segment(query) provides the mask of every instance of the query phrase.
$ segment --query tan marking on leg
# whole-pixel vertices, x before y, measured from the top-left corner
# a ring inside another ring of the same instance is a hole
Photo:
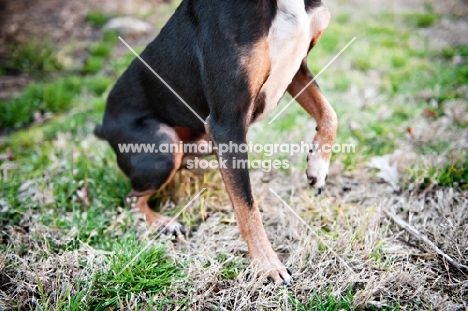
[[[249,81],[250,89],[251,94],[256,97],[261,87],[266,80],[267,79],[270,68],[269,46],[266,36],[254,44],[250,51],[241,60],[243,69],[244,67],[247,72]]]
[[[256,203],[252,206],[248,206],[243,198],[236,194],[236,185],[232,184],[227,174],[223,174],[223,178],[228,192],[232,201],[237,222],[240,232],[243,238],[247,243],[250,257],[259,275],[266,274],[273,279],[275,283],[279,284],[283,282],[290,283],[292,279],[286,268],[281,262],[272,248],[265,231],[261,218],[260,212]]]
[[[334,110],[323,95],[316,84],[313,83],[298,96],[297,100],[302,107],[316,120],[318,129],[313,141],[321,144],[332,144],[336,136],[336,132],[338,124],[337,116]],[[314,78],[309,71],[305,62],[304,62],[291,83],[288,88],[288,92],[294,97]],[[329,159],[332,153],[324,153],[324,159]]]
[[[322,35],[323,31],[319,31],[317,35],[314,37],[313,38],[310,45],[309,50],[309,51],[317,44],[320,39]]]
[[[268,41],[266,37],[264,37],[254,44],[252,48],[241,58],[242,66],[247,73],[250,92],[252,98],[252,102],[249,114],[250,118],[246,126],[249,126],[251,122],[253,122],[257,115],[264,111],[265,103],[264,93],[263,95],[259,92],[269,75],[271,67],[271,60],[269,55],[270,51]]]

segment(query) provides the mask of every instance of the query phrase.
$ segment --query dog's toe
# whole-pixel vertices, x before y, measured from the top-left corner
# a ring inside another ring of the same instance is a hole
[[[292,271],[284,266],[278,259],[275,255],[271,257],[262,259],[261,261],[254,261],[256,266],[258,270],[257,271],[258,275],[266,275],[267,276],[265,284],[273,283],[276,285],[290,285],[292,282]]]

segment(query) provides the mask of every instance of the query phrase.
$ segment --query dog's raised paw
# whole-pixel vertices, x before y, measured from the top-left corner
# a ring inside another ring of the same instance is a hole
[[[326,180],[328,175],[329,165],[329,161],[323,159],[321,155],[317,153],[313,153],[308,155],[307,160],[307,165],[306,172],[307,180],[309,185],[317,190],[319,195],[322,191]]]

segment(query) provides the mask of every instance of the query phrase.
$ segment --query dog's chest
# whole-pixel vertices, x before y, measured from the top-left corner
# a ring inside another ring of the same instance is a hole
[[[265,99],[265,105],[262,113],[258,115],[254,121],[259,121],[268,115],[277,105],[300,66],[301,62],[307,55],[308,49],[311,39],[310,19],[308,14],[305,9],[303,0],[280,0],[278,3],[278,11],[273,22],[268,35],[269,55],[271,62],[271,68],[268,78],[261,89]]]

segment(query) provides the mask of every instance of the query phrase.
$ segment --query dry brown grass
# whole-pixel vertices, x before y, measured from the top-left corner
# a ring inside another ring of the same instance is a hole
[[[189,281],[175,284],[160,296],[180,301],[188,300],[191,310],[204,310],[217,307],[223,310],[256,310],[271,307],[281,310],[293,310],[287,298],[289,293],[305,302],[313,293],[327,291],[339,298],[350,290],[354,298],[353,305],[360,309],[372,305],[379,308],[399,304],[401,309],[461,310],[467,307],[468,295],[468,275],[453,268],[432,250],[396,225],[385,215],[386,211],[395,212],[435,243],[439,248],[459,262],[465,264],[468,257],[468,235],[467,194],[448,189],[417,195],[402,194],[389,196],[385,194],[387,185],[355,180],[357,185],[347,192],[340,191],[338,184],[346,184],[334,179],[335,186],[329,186],[328,195],[317,197],[310,196],[310,190],[305,187],[292,187],[286,179],[276,179],[270,183],[262,183],[260,174],[256,174],[254,183],[258,200],[263,209],[263,217],[267,233],[275,249],[286,264],[294,269],[294,284],[288,289],[262,285],[264,280],[248,277],[253,274],[250,268],[245,269],[236,279],[230,280],[222,277],[222,263],[216,260],[219,253],[226,254],[232,260],[247,256],[247,247],[240,237],[231,213],[227,196],[221,192],[219,175],[210,176],[209,189],[204,197],[204,209],[193,211],[202,222],[186,241],[169,245],[169,254],[178,261],[189,262],[186,271]],[[30,222],[22,225],[29,231],[11,230],[11,250],[0,256],[0,275],[2,279],[0,305],[5,309],[14,301],[22,301],[31,306],[45,300],[52,304],[62,300],[77,289],[77,280],[90,280],[95,272],[102,268],[102,258],[107,254],[83,244],[77,250],[57,255],[48,243],[41,243],[38,236],[58,244],[66,242],[66,237],[57,235],[34,221],[34,215],[29,215]],[[321,238],[322,243],[267,190],[271,187],[307,221]],[[179,186],[178,191],[196,193],[193,186]],[[149,298],[135,297],[125,305],[130,306]],[[143,237],[146,229],[139,220],[135,220]],[[121,218],[131,216],[129,211],[122,210]],[[169,304],[165,309],[172,310],[175,305]],[[28,239],[29,234],[35,235],[35,239]]]

